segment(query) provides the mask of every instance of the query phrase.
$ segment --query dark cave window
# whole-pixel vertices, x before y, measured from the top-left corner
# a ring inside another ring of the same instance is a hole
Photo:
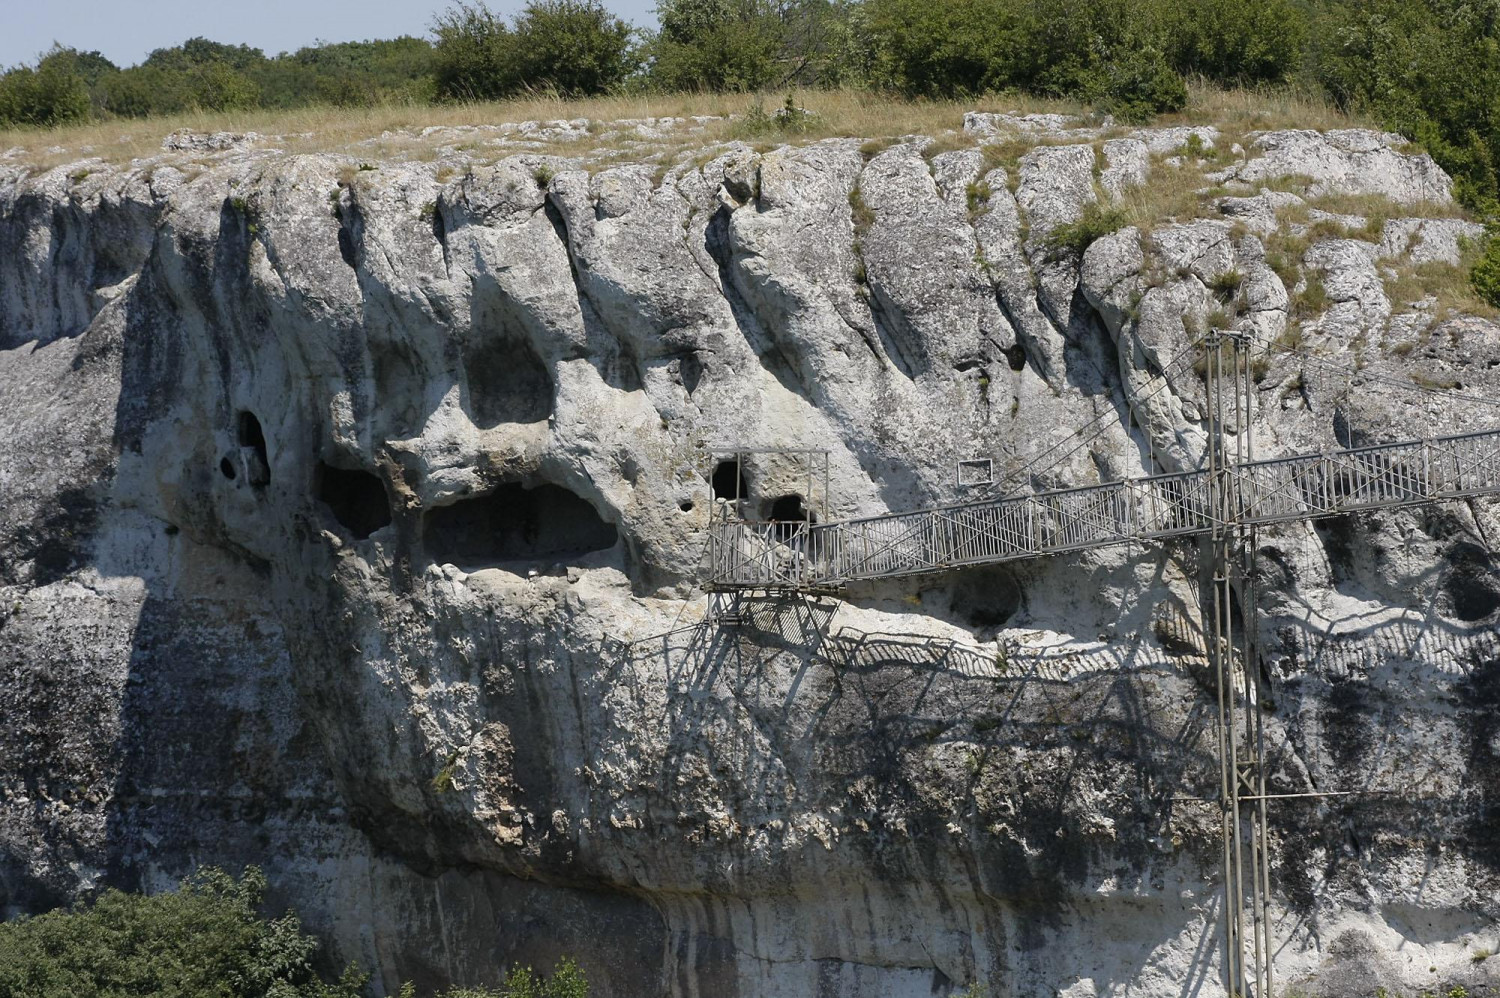
[[[711,486],[713,498],[734,500],[746,497],[748,489],[742,468],[736,461],[729,460],[720,462],[716,467],[711,478]]]
[[[219,469],[226,479],[233,480],[237,477],[237,473],[233,463],[229,457],[223,457],[219,464]]]
[[[506,483],[488,493],[427,512],[424,524],[424,536],[428,554],[436,561],[467,568],[521,561],[564,561],[613,547],[619,538],[616,528],[601,517],[591,504],[566,488],[546,483],[530,489],[518,483]]]
[[[242,450],[248,451],[246,459],[250,484],[256,487],[263,487],[269,483],[270,475],[267,446],[264,434],[258,418],[251,411],[240,411],[237,420],[237,441]]]
[[[972,627],[980,629],[998,628],[1006,624],[1020,609],[1023,597],[1022,589],[1012,570],[1006,566],[972,568],[956,575],[950,603],[952,610]]]
[[[775,521],[805,521],[810,518],[802,495],[793,493],[781,496],[771,501],[767,509],[767,519]]]
[[[319,462],[315,470],[314,487],[315,497],[328,506],[339,523],[358,539],[367,539],[373,532],[391,524],[391,514],[385,489],[379,478],[370,472],[338,468]]]
[[[266,441],[258,418],[251,411],[243,411],[239,413],[237,424],[238,445],[257,449],[263,456],[266,451]]]
[[[526,343],[509,337],[495,337],[473,344],[464,356],[464,364],[467,382],[469,414],[476,426],[487,429],[505,423],[530,423],[545,419],[552,410],[553,385],[548,370]]]
[[[1444,584],[1455,616],[1462,621],[1471,623],[1486,619],[1500,608],[1500,579],[1496,578],[1491,557],[1485,550],[1471,543],[1461,542],[1447,556],[1452,568]]]
[[[778,523],[777,534],[779,539],[785,540],[794,535],[800,523],[816,522],[816,517],[810,514],[801,495],[793,493],[777,497],[766,506],[766,519]]]

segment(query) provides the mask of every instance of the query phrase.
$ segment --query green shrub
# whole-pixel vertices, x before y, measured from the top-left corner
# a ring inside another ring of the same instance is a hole
[[[513,969],[507,976],[505,983],[505,992],[509,998],[588,998],[589,988],[585,976],[572,960],[564,958],[555,966],[551,975],[544,979],[527,967]]]
[[[1326,288],[1319,274],[1310,273],[1306,276],[1304,289],[1292,297],[1290,309],[1292,318],[1309,318],[1318,316],[1328,307],[1328,300]]]
[[[1043,53],[1037,50],[1036,26],[1019,4],[999,0],[867,0],[862,6],[870,82],[910,95],[930,97],[960,97],[1007,89],[1028,88]]]
[[[251,110],[261,105],[261,92],[258,84],[246,74],[225,63],[212,63],[183,69],[157,65],[144,65],[123,70],[102,84],[102,104],[110,113],[126,117],[172,114],[190,110],[223,111]]]
[[[337,983],[324,983],[310,964],[318,942],[303,932],[294,912],[269,920],[258,913],[267,882],[253,866],[239,880],[209,867],[184,880],[177,891],[149,897],[108,890],[93,903],[0,924],[0,998],[123,998],[140,995],[182,998],[359,998],[366,978],[349,969]]]
[[[33,67],[18,67],[0,75],[0,126],[33,126],[52,127],[87,120],[92,110],[87,82],[79,69],[79,54],[71,50],[55,47]]]
[[[457,3],[437,18],[432,25],[436,40],[433,72],[438,95],[444,99],[473,101],[498,99],[509,95],[519,88],[518,57],[514,36],[505,20],[492,12],[482,3],[475,4]]]
[[[1125,226],[1129,222],[1123,209],[1093,201],[1085,207],[1080,217],[1076,221],[1057,226],[1047,236],[1047,245],[1055,256],[1070,252],[1080,255],[1096,240]]]
[[[865,234],[874,225],[876,218],[874,211],[864,199],[860,189],[857,185],[850,189],[848,200],[851,211],[851,217],[856,237]]]
[[[212,63],[189,73],[190,105],[196,109],[212,111],[227,111],[248,110],[259,106],[260,100],[259,88],[248,76],[225,63]]]
[[[1186,85],[1166,53],[1176,7],[1148,0],[866,0],[859,9],[869,83],[916,96],[957,98],[1010,89],[1091,102],[1125,121],[1139,121],[1186,106]]]
[[[1181,111],[1187,104],[1187,88],[1182,77],[1168,62],[1163,52],[1153,47],[1134,51],[1113,62],[1103,76],[1103,89],[1096,101],[1101,109],[1128,123],[1146,123],[1159,114]]]
[[[554,967],[550,976],[543,977],[528,966],[516,967],[507,974],[503,987],[496,989],[484,987],[472,988],[457,988],[433,994],[432,998],[588,998],[589,988],[585,975],[571,959],[564,957]],[[400,990],[400,998],[416,998],[416,989],[408,982]]]
[[[1237,297],[1244,280],[1243,274],[1235,267],[1211,277],[1207,284],[1208,289],[1220,300],[1227,303]]]
[[[1174,5],[1168,12],[1167,55],[1174,68],[1183,73],[1198,74],[1219,83],[1249,85],[1278,82],[1297,69],[1310,29],[1310,8],[1291,0],[1196,0],[1191,4]]]
[[[598,0],[531,0],[515,19],[514,32],[519,55],[520,71],[528,88],[554,91],[564,97],[600,95],[615,90],[636,67],[630,24],[609,12]]]
[[[1489,239],[1483,254],[1471,270],[1470,281],[1477,294],[1487,303],[1493,307],[1500,308],[1500,236],[1494,236]]]
[[[337,106],[360,106],[383,103],[428,103],[435,95],[432,43],[425,39],[406,36],[388,40],[334,43],[306,47],[268,61],[251,74],[261,89],[263,104],[268,107],[293,107],[310,103],[331,104]]]
[[[598,0],[531,0],[509,26],[482,2],[456,4],[434,22],[433,29],[438,39],[433,58],[436,92],[443,98],[461,100],[494,100],[526,90],[550,91],[565,97],[601,95],[620,87],[636,66],[630,25],[607,11]]]
[[[774,134],[781,135],[805,134],[812,127],[813,113],[798,105],[795,96],[789,92],[782,107],[773,112],[767,111],[763,100],[757,97],[747,110],[735,124],[734,133],[738,138],[751,139]]]

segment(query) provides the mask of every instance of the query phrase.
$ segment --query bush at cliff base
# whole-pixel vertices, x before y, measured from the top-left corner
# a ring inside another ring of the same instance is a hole
[[[160,998],[361,998],[365,978],[351,968],[334,984],[324,982],[310,964],[318,942],[303,932],[294,912],[269,920],[258,913],[267,883],[262,873],[252,866],[239,880],[217,869],[205,868],[182,882],[179,890],[147,897],[108,890],[93,903],[0,924],[0,998],[109,998],[150,995]]]
[[[504,986],[499,989],[478,988],[474,989],[459,988],[437,994],[432,998],[588,998],[589,986],[583,973],[571,959],[563,957],[553,969],[552,973],[546,976],[536,973],[528,965],[512,969],[506,977]],[[416,992],[412,984],[405,984],[400,993],[400,998],[416,998]]]

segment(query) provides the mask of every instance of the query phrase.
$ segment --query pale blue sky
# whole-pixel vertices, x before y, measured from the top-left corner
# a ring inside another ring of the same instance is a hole
[[[137,63],[154,48],[172,46],[197,35],[221,42],[250,44],[272,55],[322,41],[344,41],[426,34],[434,14],[448,7],[448,0],[0,0],[0,68],[31,62],[55,41],[82,50],[98,50],[121,67]],[[653,24],[655,0],[605,0],[607,7],[638,26]],[[509,14],[523,6],[525,0],[490,0],[491,9]]]

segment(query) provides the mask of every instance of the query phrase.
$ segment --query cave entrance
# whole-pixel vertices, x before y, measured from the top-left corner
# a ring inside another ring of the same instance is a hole
[[[1481,621],[1500,610],[1500,584],[1495,575],[1496,566],[1487,551],[1469,542],[1459,542],[1447,556],[1451,570],[1444,584],[1455,616],[1468,624]]]
[[[253,412],[247,410],[239,412],[236,423],[236,436],[247,472],[248,481],[254,487],[263,489],[271,480],[266,440],[260,422]],[[227,477],[235,477],[226,472]]]
[[[775,531],[779,537],[790,537],[795,531],[795,522],[816,523],[819,517],[811,510],[820,509],[826,518],[831,507],[830,497],[831,487],[829,452],[825,449],[766,447],[733,447],[714,450],[715,466],[709,478],[712,498],[720,503],[718,510],[726,520],[759,518],[786,524]],[[752,501],[745,468],[750,461],[755,461],[756,476],[764,489],[772,481],[785,487],[806,484],[805,489],[758,501]]]
[[[547,418],[553,408],[553,385],[548,371],[536,353],[524,341],[506,336],[483,339],[469,346],[464,355],[464,366],[467,386],[469,414],[475,425],[483,430],[507,423],[533,423]]]
[[[340,525],[356,538],[362,540],[391,523],[390,507],[384,486],[378,476],[363,470],[337,468],[320,461],[314,471],[314,493],[317,499],[326,505]]]
[[[483,495],[430,510],[424,518],[424,536],[428,554],[436,562],[448,562],[466,570],[519,562],[574,563],[590,553],[613,548],[619,539],[615,526],[605,521],[589,502],[567,489],[550,483],[527,488],[519,483],[506,483]]]
[[[711,478],[712,498],[735,501],[745,498],[748,494],[748,487],[742,466],[735,460],[723,460],[715,468]]]
[[[792,493],[775,498],[765,505],[765,518],[775,524],[776,537],[784,541],[793,536],[802,525],[818,522],[816,516],[809,510],[802,494]]]

